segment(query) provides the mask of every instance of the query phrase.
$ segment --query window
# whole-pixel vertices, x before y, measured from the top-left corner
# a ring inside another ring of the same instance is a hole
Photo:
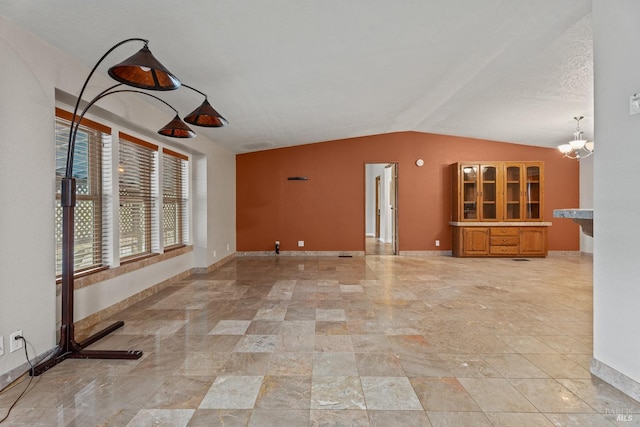
[[[188,240],[187,229],[187,198],[188,190],[187,186],[188,180],[188,160],[186,156],[180,154],[167,149],[163,149],[162,164],[162,209],[163,217],[162,222],[163,244],[165,249],[186,244]]]
[[[105,266],[108,262],[107,234],[109,230],[105,225],[104,212],[106,204],[103,191],[103,165],[110,160],[111,140],[111,129],[89,120],[83,120],[78,129],[75,146],[73,166],[73,175],[76,180],[76,206],[74,212],[74,272],[80,272]],[[56,205],[55,210],[56,276],[61,275],[62,251],[62,226],[61,181],[65,174],[70,123],[72,115],[64,110],[56,109],[55,135],[56,169]]]
[[[157,195],[157,156],[158,146],[120,132],[119,137],[119,162],[118,166],[119,184],[119,216],[120,244],[119,251],[120,259],[124,260],[149,254],[158,250],[157,244],[152,241],[153,237],[158,235],[157,218],[155,210],[155,199]]]

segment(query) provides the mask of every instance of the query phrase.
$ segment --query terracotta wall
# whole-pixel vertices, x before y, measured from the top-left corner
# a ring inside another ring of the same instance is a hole
[[[535,147],[475,139],[409,132],[402,132],[319,143],[236,155],[237,214],[237,251],[272,251],[275,241],[279,239],[282,251],[364,251],[365,233],[365,163],[398,162],[398,184],[399,250],[404,251],[451,250],[450,212],[451,208],[451,181],[450,164],[460,161],[477,161],[540,160],[545,162],[545,205],[544,220],[554,222],[549,231],[549,251],[579,251],[579,227],[569,220],[552,218],[553,209],[579,207],[579,163],[562,157],[555,149]],[[307,176],[308,181],[288,181],[289,176]],[[425,159],[425,166],[417,167],[414,161],[419,158]],[[305,240],[305,248],[296,247],[299,240]],[[435,248],[435,239],[440,240],[442,246]]]

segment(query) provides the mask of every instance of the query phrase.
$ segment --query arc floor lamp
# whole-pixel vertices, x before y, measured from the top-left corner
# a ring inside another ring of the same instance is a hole
[[[99,100],[111,94],[127,92],[143,94],[158,100],[171,108],[176,114],[174,119],[157,132],[161,135],[178,138],[189,138],[196,135],[180,118],[176,109],[162,99],[142,90],[161,91],[171,91],[183,86],[202,94],[206,98],[200,106],[185,118],[186,122],[193,125],[207,127],[221,127],[228,123],[209,103],[205,94],[194,88],[183,84],[155,58],[148,48],[148,40],[137,38],[131,38],[122,41],[110,48],[98,61],[88,75],[78,96],[70,125],[65,173],[61,186],[62,224],[62,263],[61,286],[61,323],[59,343],[55,352],[52,356],[42,361],[31,370],[31,375],[39,375],[68,358],[103,359],[139,359],[143,353],[136,350],[86,350],[87,347],[124,325],[123,321],[118,321],[80,342],[75,341],[73,305],[74,307],[74,210],[76,203],[76,182],[73,176],[73,161],[77,131],[82,120],[88,110]],[[119,46],[133,41],[143,42],[144,46],[137,53],[108,70],[108,74],[119,83],[108,88],[97,95],[78,113],[83,94],[91,78],[104,59]],[[139,89],[116,89],[123,84]]]

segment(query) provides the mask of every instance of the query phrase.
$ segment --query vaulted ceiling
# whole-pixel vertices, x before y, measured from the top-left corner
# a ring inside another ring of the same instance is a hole
[[[211,103],[231,123],[226,128],[196,130],[236,153],[397,131],[414,131],[473,137],[538,146],[553,147],[570,139],[575,129],[574,116],[582,115],[581,127],[587,139],[593,139],[593,72],[591,14],[591,0],[405,0],[393,2],[378,0],[191,0],[179,2],[163,0],[56,1],[28,0],[0,0],[0,13],[92,67],[107,49],[124,38],[141,37],[150,40],[149,47],[157,58],[185,83],[207,93]],[[171,101],[181,112],[188,113],[200,100],[194,92]],[[139,47],[120,48],[107,63],[113,64],[133,54]]]

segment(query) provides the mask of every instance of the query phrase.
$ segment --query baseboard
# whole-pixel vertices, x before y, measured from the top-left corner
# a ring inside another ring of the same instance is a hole
[[[27,361],[20,365],[1,375],[0,376],[0,391],[11,384],[17,380],[23,375],[30,371],[31,366]],[[32,365],[35,366],[41,361],[52,354],[55,350],[59,349],[57,345],[55,347],[40,355],[30,360]]]
[[[276,257],[278,256],[287,257],[361,257],[365,255],[365,251],[280,251],[279,255],[272,251],[246,251],[236,253],[238,257],[265,256],[271,256]]]
[[[632,379],[607,365],[594,358],[591,361],[590,371],[591,373],[634,399],[640,402],[640,383]]]
[[[211,272],[232,260],[236,257],[236,252],[225,257],[211,265],[207,267],[192,268],[191,273],[196,275],[207,274]]]
[[[445,250],[441,251],[435,250],[430,250],[428,251],[399,251],[400,256],[420,257],[441,256],[451,256],[453,251],[449,250]]]

